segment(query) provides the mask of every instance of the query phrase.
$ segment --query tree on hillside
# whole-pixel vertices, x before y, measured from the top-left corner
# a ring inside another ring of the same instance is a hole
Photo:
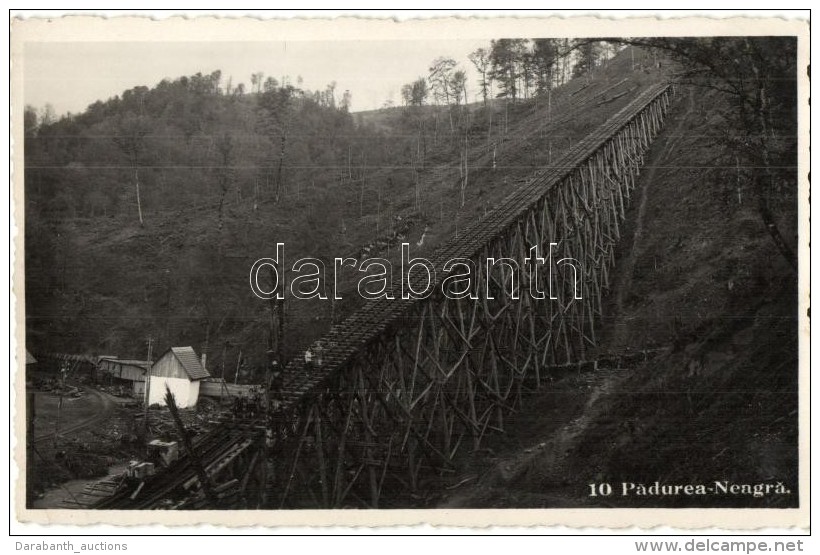
[[[501,90],[498,96],[511,99],[514,103],[520,95],[519,80],[522,74],[523,59],[527,52],[528,39],[498,39],[491,42],[490,60],[491,64],[491,77],[498,82]]]
[[[44,107],[40,110],[39,119],[41,126],[48,126],[56,121],[56,114],[53,105],[47,102]]]
[[[453,104],[457,107],[460,103],[460,100],[463,98],[465,106],[468,102],[467,93],[467,76],[465,71],[459,69],[453,72],[450,82],[451,96],[453,100]]]
[[[221,81],[221,70],[216,70],[208,75],[196,74],[187,79],[187,84],[189,91],[196,95],[216,95],[220,93],[219,84]],[[133,90],[138,91],[138,98],[144,99],[149,90],[145,87],[138,87]],[[123,97],[125,100],[125,93]]]
[[[29,109],[23,119],[26,127],[25,156],[26,245],[26,265],[33,270],[27,281],[27,311],[32,315],[30,327],[43,348],[128,351],[130,340],[143,332],[144,321],[156,321],[164,344],[201,340],[207,327],[196,324],[201,299],[209,299],[208,322],[224,322],[218,335],[245,343],[248,349],[264,348],[246,315],[258,309],[236,285],[244,273],[234,259],[219,255],[227,250],[244,249],[262,253],[274,220],[288,219],[294,226],[280,229],[297,251],[312,255],[314,238],[300,241],[306,230],[301,217],[291,217],[292,206],[262,206],[251,218],[252,203],[228,204],[239,189],[263,193],[266,173],[270,176],[268,198],[273,200],[275,185],[281,187],[282,205],[292,183],[300,182],[307,192],[298,204],[315,213],[318,234],[325,222],[341,221],[347,208],[338,202],[338,175],[324,169],[337,163],[351,142],[358,141],[355,153],[366,152],[371,165],[381,165],[414,140],[369,127],[356,129],[351,113],[323,106],[298,90],[272,91],[263,99],[217,94],[217,77],[211,73],[163,80],[153,87],[134,87],[118,96],[92,103],[83,113],[57,118],[50,109],[42,122],[39,113]],[[111,236],[131,219],[135,205],[143,223],[162,227],[162,242],[149,232],[125,239]],[[286,338],[285,350],[289,355],[302,338],[299,331]],[[185,323],[173,318],[183,304],[194,311]],[[330,252],[339,252],[341,240],[326,232]],[[190,234],[188,213],[197,210],[198,232]],[[74,217],[95,218],[76,234]],[[224,198],[223,230],[218,231],[217,208]],[[125,266],[131,269],[119,281],[106,278]],[[99,252],[86,246],[101,241],[112,247]],[[368,173],[367,182],[374,192],[378,177]],[[120,306],[131,306],[140,317],[120,311]],[[346,238],[360,237],[364,231],[357,229]],[[204,250],[202,259],[193,253]]]
[[[220,156],[220,164],[216,169],[216,179],[221,191],[218,213],[219,229],[223,228],[223,209],[225,197],[230,187],[234,180],[234,171],[232,167],[234,159],[233,150],[233,140],[230,134],[225,133],[216,140],[216,148]]]
[[[36,136],[39,123],[36,109],[30,105],[26,105],[24,111],[24,134],[27,139]]]
[[[264,76],[264,72],[256,72],[251,74],[251,82],[252,86],[251,93],[261,93],[264,82],[263,81]]]
[[[344,112],[349,112],[351,108],[352,102],[352,95],[349,90],[345,90],[342,96],[340,107]]]
[[[447,109],[450,131],[455,130],[452,108],[460,105],[462,97],[466,98],[466,73],[458,67],[456,61],[451,58],[439,57],[434,60],[429,70],[428,80],[430,84],[430,89],[436,105],[444,105]]]
[[[404,105],[410,108],[403,113],[403,119],[415,128],[414,131],[416,136],[415,140],[416,162],[413,162],[414,167],[419,166],[423,167],[427,152],[427,146],[425,128],[425,115],[421,108],[425,103],[429,93],[426,78],[420,77],[414,81],[403,86],[401,90],[401,94]]]
[[[323,105],[332,108],[336,108],[335,94],[335,90],[337,85],[336,81],[331,81],[326,87],[324,95],[324,100]]]
[[[278,88],[279,84],[277,80],[273,77],[269,75],[261,86],[261,90],[265,92],[270,92],[274,91]]]
[[[572,45],[572,39],[566,38],[560,39],[553,39],[556,45],[558,52],[558,61],[556,67],[557,78],[556,80],[559,85],[565,84],[571,77],[571,71],[572,65],[571,61]]]
[[[601,56],[603,51],[600,40],[590,39],[580,39],[576,42],[577,58],[576,63],[573,69],[573,77],[585,75],[590,79],[593,75],[594,69],[599,65]]]
[[[532,56],[534,73],[536,80],[536,90],[538,94],[543,94],[551,90],[555,79],[555,68],[558,61],[558,48],[557,41],[553,39],[534,39]]]
[[[484,48],[479,48],[468,55],[469,61],[471,61],[481,77],[479,84],[481,91],[484,106],[486,106],[489,95],[492,79],[490,76],[490,59],[488,51]]]
[[[525,98],[529,98],[533,85],[537,83],[536,68],[534,60],[533,52],[527,48],[525,48],[521,55],[520,77],[523,94],[521,95]]]
[[[427,82],[424,77],[420,77],[413,82],[404,85],[401,90],[402,98],[406,106],[423,106],[425,103],[429,93]]]
[[[220,95],[222,91],[221,90],[220,85],[222,77],[222,73],[221,70],[216,70],[209,75],[211,87],[211,93],[216,95]]]
[[[679,78],[697,87],[707,87],[724,94],[734,108],[728,117],[733,127],[742,131],[740,136],[727,135],[723,141],[754,169],[745,176],[750,181],[757,204],[757,210],[766,230],[782,255],[793,268],[797,269],[797,257],[793,249],[782,235],[776,222],[771,204],[782,194],[777,193],[797,186],[796,166],[797,152],[797,104],[796,100],[797,46],[796,37],[768,37],[650,38],[614,41],[623,44],[645,47],[666,53],[682,65],[685,71]]]
[[[434,60],[429,68],[428,79],[435,104],[443,103],[446,106],[450,106],[452,94],[452,76],[457,64],[453,58],[439,57]]]
[[[276,167],[274,200],[278,203],[282,194],[284,182],[283,168],[285,163],[290,123],[292,112],[292,105],[295,89],[291,86],[284,86],[279,88],[266,91],[259,96],[258,104],[260,109],[261,115],[259,123],[261,130],[269,139],[272,145],[278,143],[278,156],[274,163]],[[267,171],[268,180],[271,176],[272,168]]]
[[[126,155],[129,160],[133,175],[133,181],[136,193],[136,200],[140,225],[144,225],[140,194],[139,172],[145,150],[145,137],[149,134],[151,127],[149,120],[146,116],[127,114],[120,119],[116,129],[116,136],[112,139],[122,153]]]

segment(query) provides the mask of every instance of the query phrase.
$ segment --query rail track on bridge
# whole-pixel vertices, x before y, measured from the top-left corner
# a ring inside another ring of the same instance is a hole
[[[477,288],[494,292],[488,297],[452,299],[440,293],[441,273],[436,274],[433,294],[424,299],[402,299],[399,285],[393,286],[392,297],[367,302],[322,338],[322,364],[306,370],[302,357],[293,358],[283,370],[282,387],[270,394],[276,400],[268,416],[268,456],[273,463],[273,473],[265,478],[268,508],[380,507],[417,492],[425,476],[448,472],[458,451],[466,445],[476,450],[489,431],[503,431],[506,416],[518,406],[525,391],[539,387],[553,367],[577,362],[596,344],[595,325],[602,312],[602,297],[610,286],[609,274],[629,198],[650,144],[660,130],[674,94],[670,84],[651,85],[548,168],[536,172],[530,180],[507,196],[498,206],[427,257],[437,270],[452,259],[468,259],[476,264]],[[550,243],[556,243],[556,258],[577,260],[581,269],[582,299],[574,298],[574,280],[559,280],[551,273],[531,277],[528,268],[520,269],[524,278],[540,280],[540,292],[555,286],[557,299],[536,300],[526,293],[516,297],[506,284],[513,270],[486,271],[487,258],[526,257],[531,246],[538,246],[541,257],[548,253]],[[183,459],[139,493],[138,502],[122,495],[100,504],[98,508],[148,508],[196,476],[192,464]],[[211,466],[224,456],[225,442],[237,441],[228,431],[215,430],[195,448]],[[417,275],[408,281],[418,291],[428,278]]]
[[[456,257],[475,261],[479,277],[488,280],[495,299],[449,299],[438,291],[442,276],[436,275],[434,294],[424,300],[402,299],[397,285],[391,299],[371,300],[322,338],[324,365],[307,370],[298,356],[285,367],[280,406],[271,415],[276,444],[271,451],[278,469],[275,479],[280,506],[378,506],[384,490],[409,493],[417,489],[422,467],[445,472],[459,448],[468,443],[475,449],[489,430],[503,430],[505,414],[516,408],[526,387],[538,387],[549,367],[583,357],[585,350],[595,345],[595,322],[601,314],[601,297],[609,287],[609,272],[626,207],[648,147],[661,128],[672,98],[669,84],[652,85],[574,147],[556,165],[538,172],[531,180],[511,193],[492,211],[428,257],[437,270]],[[538,245],[543,257],[554,240],[559,256],[579,260],[583,269],[583,301],[574,300],[568,280],[555,286],[563,295],[557,300],[536,301],[525,294],[513,299],[503,284],[508,276],[495,277],[484,272],[486,259],[515,256],[523,260],[531,246]],[[409,280],[419,291],[426,283],[426,275]]]

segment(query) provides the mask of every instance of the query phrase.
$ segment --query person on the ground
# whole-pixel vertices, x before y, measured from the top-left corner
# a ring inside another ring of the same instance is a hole
[[[235,397],[233,401],[233,411],[234,418],[238,418],[240,417],[241,405],[241,398],[239,397]]]
[[[246,393],[242,393],[240,397],[240,418],[244,418],[247,416],[248,406],[248,400],[245,394]]]

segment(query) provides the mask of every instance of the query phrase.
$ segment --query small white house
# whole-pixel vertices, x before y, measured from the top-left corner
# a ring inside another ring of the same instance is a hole
[[[189,347],[172,347],[161,356],[151,367],[150,374],[149,397],[148,401],[149,405],[158,404],[165,407],[166,385],[172,393],[179,408],[193,407],[197,402],[199,394],[200,381],[211,376],[200,362],[193,348]]]

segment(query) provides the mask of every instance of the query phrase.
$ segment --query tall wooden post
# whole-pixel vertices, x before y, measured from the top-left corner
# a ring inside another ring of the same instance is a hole
[[[152,372],[152,363],[151,359],[152,355],[152,350],[153,338],[149,335],[148,342],[148,350],[147,361],[149,365],[146,371],[145,399],[144,400],[144,428],[147,435],[148,430],[148,422],[150,399],[150,388]]]
[[[242,359],[242,351],[240,348],[238,356],[235,373],[235,377],[234,384],[238,384],[238,377]]]

